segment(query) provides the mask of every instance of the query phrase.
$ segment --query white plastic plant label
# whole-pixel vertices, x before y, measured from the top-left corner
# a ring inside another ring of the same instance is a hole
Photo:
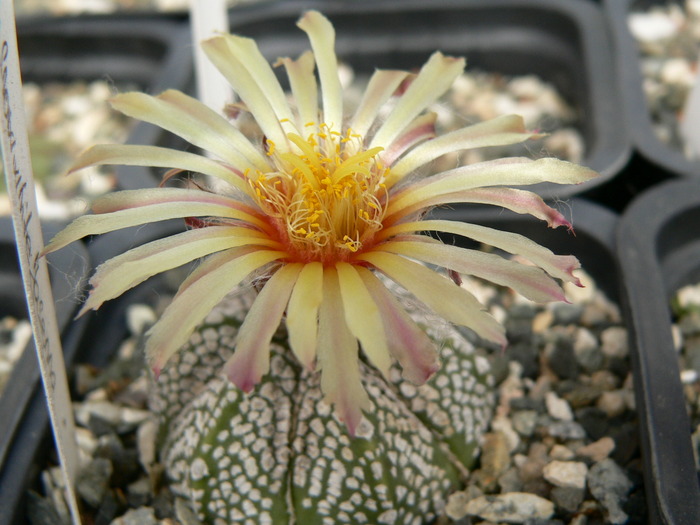
[[[197,94],[199,100],[217,112],[221,112],[226,104],[232,100],[232,92],[224,78],[207,58],[201,46],[201,41],[219,34],[228,32],[228,24],[226,0],[190,0],[190,17],[195,63],[195,71]]]
[[[66,373],[46,260],[39,256],[44,244],[37,208],[24,111],[13,5],[13,1],[1,0],[0,8],[1,73],[2,87],[0,98],[2,105],[2,154],[8,191],[12,205],[13,221],[22,275],[35,342],[53,430],[66,488],[66,497],[73,523],[80,523],[80,516],[74,488],[78,459],[71,402],[68,390]]]
[[[681,126],[681,133],[685,142],[688,155],[693,159],[700,159],[700,71],[698,71],[693,88],[690,93],[686,102],[683,119]]]

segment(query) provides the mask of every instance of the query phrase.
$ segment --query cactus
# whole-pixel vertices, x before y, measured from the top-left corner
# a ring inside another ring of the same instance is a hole
[[[388,380],[365,362],[360,363],[363,383],[372,403],[352,438],[322,396],[319,373],[303,369],[290,351],[284,326],[277,331],[272,342],[271,371],[257,388],[247,395],[230,382],[220,371],[232,351],[234,339],[254,296],[241,290],[225,299],[204,321],[156,382],[151,402],[155,411],[162,414],[161,432],[162,458],[173,491],[188,500],[204,523],[304,523],[429,523],[440,513],[449,494],[458,488],[478,454],[478,444],[492,413],[494,397],[488,363],[458,331],[427,317],[416,308],[408,309],[441,347],[442,367],[428,383],[417,387],[401,379],[399,367],[393,366]]]

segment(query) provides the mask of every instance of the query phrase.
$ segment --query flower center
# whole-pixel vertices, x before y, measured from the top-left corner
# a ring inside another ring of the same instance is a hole
[[[366,247],[381,228],[387,200],[386,186],[382,183],[388,171],[376,158],[382,148],[362,149],[362,136],[353,133],[349,128],[344,136],[322,123],[318,132],[312,133],[305,139],[294,133],[286,135],[296,148],[294,152],[278,152],[271,141],[267,142],[268,153],[276,170],[266,173],[259,171],[248,178],[258,205],[272,219],[285,245],[295,259],[303,262],[318,261],[329,263],[348,260],[352,255]]]

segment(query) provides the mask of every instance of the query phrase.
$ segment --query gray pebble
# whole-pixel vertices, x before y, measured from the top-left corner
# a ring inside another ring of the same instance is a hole
[[[521,410],[511,413],[511,421],[514,429],[522,436],[529,437],[533,435],[537,425],[537,412],[533,410]]]
[[[586,436],[586,432],[580,424],[574,421],[558,421],[548,425],[547,430],[550,436],[566,440],[573,440],[584,439]]]
[[[483,519],[495,522],[522,523],[529,519],[538,518],[549,519],[554,513],[554,506],[552,502],[534,494],[517,492],[497,495],[486,495],[470,500],[465,506],[466,514],[478,516]]]
[[[521,492],[523,489],[523,484],[517,469],[516,467],[511,467],[498,477],[498,484],[502,493],[515,492]]]
[[[606,328],[601,334],[601,350],[606,357],[619,359],[627,357],[628,353],[628,347],[627,332],[625,328],[617,326]]]
[[[180,498],[176,498],[174,503],[175,515],[179,522],[183,525],[202,525],[195,513],[190,507],[188,503],[184,499]]]
[[[567,401],[557,396],[557,394],[553,392],[548,392],[545,396],[545,402],[548,414],[555,420],[564,421],[573,421],[573,413],[569,404]]]
[[[554,487],[549,495],[551,497],[556,506],[568,512],[575,512],[583,501],[585,493],[584,489],[568,487]]]
[[[580,321],[583,311],[583,306],[579,304],[562,303],[553,303],[554,322],[555,324],[564,325],[568,325],[577,323]]]
[[[607,512],[609,522],[613,524],[621,524],[626,523],[628,516],[622,509],[622,505],[632,487],[632,483],[621,468],[611,459],[607,458],[593,465],[589,470],[587,478],[588,487],[593,497],[603,505]]]
[[[110,525],[158,525],[159,523],[152,508],[148,507],[142,507],[135,509],[131,509],[124,514],[124,515],[113,520]]]
[[[578,367],[572,343],[570,339],[558,338],[553,344],[547,346],[545,353],[549,367],[560,379],[576,379],[578,375]]]
[[[76,489],[79,495],[91,506],[95,508],[99,507],[109,487],[110,478],[113,470],[111,461],[105,458],[98,457],[89,462],[79,473],[76,483]]]
[[[142,477],[127,486],[127,498],[130,506],[135,508],[150,504],[153,496],[153,489],[150,480],[146,477]]]
[[[62,518],[51,501],[47,498],[40,496],[35,491],[30,491],[26,494],[28,499],[27,506],[27,517],[31,525],[68,525],[66,521]]]
[[[546,464],[543,470],[543,475],[546,480],[557,487],[584,489],[585,487],[588,469],[585,463],[574,461],[555,461]]]
[[[604,363],[604,357],[597,340],[594,334],[589,330],[585,328],[580,328],[576,333],[573,346],[576,360],[578,364],[585,372],[590,373],[601,369]]]

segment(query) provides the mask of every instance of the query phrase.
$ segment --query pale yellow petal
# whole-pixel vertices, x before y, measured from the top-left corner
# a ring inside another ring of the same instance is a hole
[[[187,281],[187,287],[182,287],[172,302],[165,310],[156,324],[148,331],[145,352],[150,364],[157,375],[170,357],[185,343],[196,327],[216,305],[244,279],[254,271],[284,256],[284,252],[265,250],[256,250],[240,256],[240,251],[233,249],[210,256],[217,264],[203,264],[193,272],[193,277]]]
[[[292,132],[300,133],[293,121],[293,116],[286,97],[272,68],[260,51],[255,41],[249,38],[229,34],[225,36],[231,53],[235,56],[257,84],[262,94],[269,104],[286,133]]]
[[[288,308],[286,320],[289,335],[290,347],[304,367],[313,369],[316,352],[318,329],[318,312],[323,296],[323,268],[320,262],[314,262],[305,265],[300,274],[290,298]]]
[[[218,217],[243,221],[264,229],[268,227],[266,223],[260,219],[258,215],[250,213],[248,207],[235,200],[221,196],[196,190],[189,190],[174,188],[152,188],[154,189],[128,190],[109,194],[95,201],[93,208],[97,214],[78,217],[54,237],[44,249],[43,253],[49,253],[88,235],[93,235],[153,222],[177,218],[208,216]]]
[[[380,271],[401,285],[445,319],[450,322],[468,327],[485,339],[502,345],[506,343],[503,327],[490,315],[472,294],[445,278],[424,266],[408,260],[401,256],[383,252],[367,252],[356,258],[370,263]]]
[[[431,177],[396,194],[387,208],[387,217],[420,204],[424,201],[445,195],[474,188],[497,186],[514,186],[529,185],[545,182],[560,184],[575,184],[584,182],[599,175],[594,171],[582,166],[552,158],[534,160],[519,157],[501,159],[464,166]]]
[[[390,352],[399,362],[402,368],[402,374],[404,378],[416,384],[422,384],[439,369],[438,353],[435,344],[428,336],[411,318],[396,299],[369,269],[361,267],[356,267],[358,272],[380,310]]]
[[[522,235],[470,223],[445,220],[425,220],[395,225],[380,233],[387,237],[421,231],[433,231],[449,233],[470,238],[478,242],[486,244],[505,251],[512,254],[521,256],[543,269],[553,277],[569,282],[578,282],[578,278],[573,275],[573,271],[579,267],[577,259],[570,255],[555,255],[552,251]]]
[[[368,410],[370,405],[369,398],[361,383],[357,340],[350,331],[346,323],[337,272],[334,267],[326,267],[323,273],[323,301],[319,310],[319,336],[317,354],[317,365],[321,370],[321,387],[327,401],[333,404],[340,420],[346,424],[351,435],[353,435],[362,418],[362,410]]]
[[[238,128],[221,115],[196,99],[176,90],[168,90],[158,95],[158,98],[187,113],[206,124],[212,133],[216,133],[224,143],[223,147],[233,148],[240,153],[253,165],[263,171],[269,169],[269,164],[260,148],[255,146]]]
[[[256,298],[239,330],[234,352],[224,365],[224,372],[230,381],[247,393],[254,387],[269,370],[269,357],[271,340],[278,327],[295,283],[303,265],[298,263],[281,266],[268,280]]]
[[[225,36],[219,36],[207,40],[202,43],[202,48],[211,61],[227,80],[249,109],[267,139],[272,141],[280,151],[288,151],[286,135],[273,108],[269,103],[253,75],[245,69],[239,58],[235,56]]]
[[[241,171],[254,168],[252,163],[236,150],[235,145],[226,134],[219,133],[211,129],[206,121],[195,115],[181,109],[165,100],[142,93],[130,92],[117,95],[110,100],[112,107],[130,117],[154,124],[183,138],[192,144],[212,153]],[[236,136],[235,128],[227,123],[232,136]]]
[[[307,51],[296,60],[288,58],[281,58],[280,61],[284,66],[288,76],[292,93],[297,105],[297,109],[299,116],[297,126],[304,136],[308,133],[312,133],[317,131],[319,122],[318,91],[316,80],[314,73],[315,63],[314,56],[311,51]]]
[[[387,377],[391,364],[391,360],[386,341],[386,337],[379,309],[357,271],[351,264],[341,262],[336,265],[346,321],[351,332],[360,341],[362,348],[372,364]]]
[[[127,251],[107,261],[99,266],[90,280],[91,291],[78,316],[91,309],[98,309],[103,302],[114,298],[152,276],[216,252],[239,246],[254,245],[280,249],[280,245],[260,232],[249,228],[226,226],[212,226],[186,231],[166,238],[153,241]]]
[[[365,136],[375,121],[382,106],[396,91],[404,79],[408,76],[408,72],[396,70],[376,70],[370,79],[361,101],[350,123],[350,128],[356,133]]]
[[[499,285],[511,288],[525,297],[533,301],[543,303],[551,301],[565,301],[565,296],[560,286],[540,268],[521,264],[504,258],[498,255],[439,243],[427,243],[420,240],[403,240],[384,243],[378,249],[389,252],[410,257],[425,263],[436,265],[462,273],[485,279]]]
[[[450,132],[428,141],[424,142],[409,152],[400,160],[392,166],[391,173],[385,182],[389,188],[407,174],[445,154],[462,150],[492,146],[499,146],[515,144],[531,139],[536,138],[540,135],[526,131],[522,117],[515,115],[506,115]]]
[[[384,165],[392,167],[386,178],[385,184],[389,187],[395,183],[396,179],[393,174],[393,165],[398,158],[411,148],[419,144],[432,139],[436,136],[435,123],[437,118],[437,114],[433,112],[429,112],[415,118],[412,122],[408,124],[394,140],[391,145],[381,153],[381,160]]]
[[[298,27],[307,33],[314,53],[321,86],[321,96],[323,108],[323,122],[333,130],[340,131],[343,123],[343,110],[342,89],[338,73],[338,66],[335,51],[335,31],[330,21],[317,11],[307,11],[297,23]]]
[[[96,145],[83,152],[71,167],[71,172],[95,165],[129,165],[179,169],[211,176],[227,182],[243,193],[249,192],[249,186],[244,181],[242,172],[200,155],[172,149],[154,146],[126,145]]]
[[[369,147],[381,147],[388,148],[394,140],[411,121],[417,116],[430,104],[436,100],[447,91],[459,74],[463,71],[465,63],[464,59],[443,56],[440,52],[436,52],[430,57],[417,76],[399,100],[391,113],[372,139]]]

